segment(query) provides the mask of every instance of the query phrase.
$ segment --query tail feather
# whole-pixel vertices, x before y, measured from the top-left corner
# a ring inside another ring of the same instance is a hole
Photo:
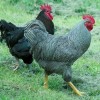
[[[12,23],[11,22],[9,23],[4,20],[1,20],[0,23],[0,30],[3,31],[7,31],[7,32],[15,30],[17,28],[16,25],[15,25]]]
[[[24,36],[24,28],[22,27],[18,27],[12,23],[10,22],[4,21],[6,20],[1,20],[0,22],[0,26],[1,36],[0,40],[1,42],[4,38],[5,39],[8,46],[13,47],[18,41],[20,39]]]

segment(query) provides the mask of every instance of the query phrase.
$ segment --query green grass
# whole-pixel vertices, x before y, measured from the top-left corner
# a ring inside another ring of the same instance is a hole
[[[79,90],[84,92],[86,93],[84,96],[80,97],[73,93],[72,89],[67,85],[67,89],[62,88],[63,84],[63,80],[61,76],[57,75],[53,75],[49,76],[49,89],[47,89],[47,90],[43,88],[44,73],[43,69],[39,67],[39,65],[35,62],[33,62],[33,64],[34,74],[28,73],[28,68],[22,66],[26,66],[21,62],[22,67],[16,72],[13,72],[12,67],[11,67],[14,63],[15,61],[12,56],[11,56],[7,47],[4,43],[2,45],[0,42],[0,100],[81,100],[99,100],[100,98],[100,20],[99,13],[94,13],[94,14],[96,21],[96,25],[91,33],[92,34],[92,38],[90,47],[86,53],[79,59],[76,61],[72,67],[73,71],[73,74],[72,81]],[[75,4],[74,2],[73,4],[71,0],[68,0],[69,5],[66,4],[68,3],[61,3],[60,4],[60,0],[57,0],[59,3],[55,4],[54,2],[50,2],[52,5],[54,9],[53,10],[54,18],[55,30],[55,34],[60,34],[65,33],[81,20],[81,16],[83,12],[75,13],[73,9],[77,3],[81,1],[81,0],[76,0]],[[21,7],[18,6],[20,3],[19,4],[11,5],[4,2],[4,0],[1,0],[0,5],[0,19],[4,19],[8,21],[10,21],[16,24],[17,25],[24,25],[24,24],[32,19],[36,19],[35,18],[39,12],[39,10],[38,9],[33,11],[33,14],[27,14],[25,9],[24,8],[20,6]],[[99,4],[98,0],[93,1],[93,0],[82,0],[83,1],[84,1],[84,6],[86,7],[86,11],[89,12],[89,7],[92,8],[94,2],[94,5],[99,5]],[[100,8],[100,6],[95,6],[95,10],[99,8]],[[76,8],[80,8],[78,5]],[[62,1],[67,2],[67,0]],[[59,5],[60,6],[62,7],[60,9]]]

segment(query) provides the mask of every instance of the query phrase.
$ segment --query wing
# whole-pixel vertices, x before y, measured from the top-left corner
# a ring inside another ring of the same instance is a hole
[[[30,45],[28,41],[24,38],[20,40],[19,40],[17,44],[12,48],[11,47],[10,51],[12,55],[17,57],[18,58],[23,60],[24,62],[24,63],[28,64],[32,63],[33,59],[32,54],[30,54],[29,50],[30,52]]]

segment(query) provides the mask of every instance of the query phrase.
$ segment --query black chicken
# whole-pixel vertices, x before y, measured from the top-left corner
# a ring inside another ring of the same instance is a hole
[[[57,36],[48,34],[48,33],[45,28],[45,27],[40,28],[40,30],[39,30],[36,28],[30,27],[30,29],[26,30],[24,36],[30,41],[32,49],[31,50],[32,54],[33,52],[33,57],[45,71],[45,76],[44,87],[47,88],[48,86],[48,75],[52,74],[53,73],[61,74],[64,80],[64,81],[68,82],[68,83],[74,91],[77,94],[81,96],[82,94],[82,92],[81,92],[72,84],[71,79],[72,75],[72,71],[71,67],[76,60],[80,57],[86,52],[90,45],[91,40],[91,36],[90,32],[93,28],[95,21],[93,17],[89,15],[85,15],[84,17],[83,15],[83,20],[73,28],[71,30],[68,34],[65,34],[61,36]],[[41,25],[43,26],[43,24],[41,21]]]
[[[34,21],[33,20],[28,23],[27,23],[25,27],[18,27],[11,23],[7,23],[6,21],[2,20],[1,19],[0,24],[1,36],[1,40],[4,39],[6,40],[6,43],[9,48],[10,51],[12,55],[16,58],[17,62],[18,62],[19,59],[22,59],[23,60],[25,64],[31,64],[33,60],[32,55],[29,51],[30,51],[30,46],[31,48],[30,44],[27,39],[25,39],[24,35],[24,31],[31,27],[35,28],[33,27],[38,27],[38,25],[36,24],[33,26],[32,22],[33,23]],[[53,19],[53,17],[51,13],[52,10],[50,6],[48,5],[42,5],[40,8],[41,10],[36,19],[36,22],[39,24],[38,22],[40,21],[44,23],[45,27],[48,32],[48,33],[53,35],[54,33],[54,25],[52,21]],[[17,64],[15,69],[13,70],[16,70],[17,69],[19,64]]]

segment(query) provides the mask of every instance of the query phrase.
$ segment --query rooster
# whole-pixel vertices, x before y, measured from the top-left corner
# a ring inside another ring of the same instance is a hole
[[[84,15],[83,18],[83,20],[79,23],[73,28],[72,28],[68,34],[66,34],[59,36],[51,35],[46,31],[45,27],[41,29],[40,30],[40,31],[35,28],[31,27],[30,29],[26,30],[24,36],[27,38],[31,45],[31,53],[33,53],[33,59],[35,59],[40,66],[44,69],[45,73],[44,87],[47,88],[48,88],[48,75],[53,74],[51,73],[61,74],[64,81],[68,82],[68,83],[75,93],[82,97],[83,93],[84,92],[81,92],[75,87],[71,81],[72,75],[72,71],[71,67],[76,60],[80,57],[86,52],[90,45],[91,40],[91,36],[90,32],[93,28],[94,22],[95,24],[95,19],[90,15]]]
[[[18,63],[16,64],[16,68],[14,70],[18,69],[19,65],[19,59],[21,59],[25,62],[24,63],[28,65],[31,64],[33,60],[32,55],[29,51],[30,51],[30,44],[27,39],[25,39],[24,35],[24,31],[29,28],[32,27],[37,27],[37,25],[32,26],[32,23],[35,21],[33,20],[28,23],[23,27],[18,27],[11,23],[7,23],[5,20],[1,20],[0,23],[1,36],[1,40],[4,39],[6,40],[6,43],[9,48],[9,49],[11,53],[16,59]],[[51,13],[52,10],[50,5],[41,5],[40,10],[41,8],[41,10],[37,17],[36,18],[36,23],[40,24],[39,21],[41,21],[45,26],[47,32],[48,30],[48,33],[53,35],[54,33],[54,25],[52,21],[53,19],[53,17]]]

